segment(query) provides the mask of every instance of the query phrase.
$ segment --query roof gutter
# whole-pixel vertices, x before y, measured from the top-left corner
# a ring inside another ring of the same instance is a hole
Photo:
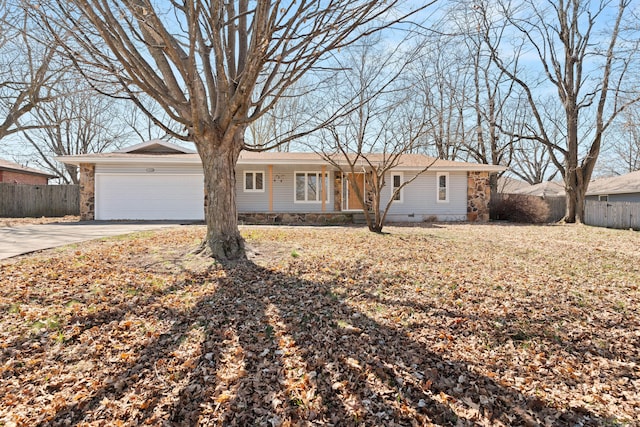
[[[59,156],[54,159],[67,164],[77,165],[84,164],[143,164],[147,163],[164,164],[172,164],[201,165],[201,160],[198,155],[182,155],[153,155],[133,157],[111,156]],[[436,164],[429,167],[427,171],[470,171],[495,173],[507,170],[506,166],[494,165],[465,163],[458,165],[444,165],[440,166]],[[287,159],[283,160],[269,159],[244,159],[240,158],[236,164],[241,165],[326,165],[329,163],[322,159]],[[393,168],[397,170],[419,172],[426,168],[423,166],[405,166],[399,165]]]

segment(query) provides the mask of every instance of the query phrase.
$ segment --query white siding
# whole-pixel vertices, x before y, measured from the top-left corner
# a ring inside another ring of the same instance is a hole
[[[169,165],[147,164],[120,165],[116,164],[112,165],[96,165],[96,174],[162,174],[166,175],[179,174],[187,174],[192,175],[199,174],[203,176],[203,170],[201,166],[197,165]]]
[[[269,193],[272,182],[269,182],[268,168],[266,165],[262,166],[258,165],[254,166],[243,167],[237,166],[236,169],[236,203],[238,212],[268,212]],[[264,192],[244,192],[244,171],[263,172],[264,176],[264,182],[263,180]]]
[[[612,194],[608,196],[608,201],[611,202],[625,202],[636,203],[640,202],[640,193],[627,193],[625,194]]]
[[[610,194],[606,195],[608,202],[625,202],[636,203],[640,202],[640,193],[627,193],[623,194]],[[586,200],[595,201],[600,201],[598,195],[590,195],[586,196]],[[606,196],[603,193],[602,196]]]
[[[245,165],[236,167],[237,182],[236,187],[238,212],[269,212],[269,195],[270,187],[273,186],[273,212],[308,213],[317,213],[322,212],[322,202],[295,202],[295,172],[321,172],[321,168],[317,166],[295,166],[273,165],[272,180],[269,180],[268,166],[259,167],[254,165]],[[265,176],[265,193],[246,193],[243,189],[244,171],[250,171],[264,170]],[[329,181],[328,200],[325,204],[325,212],[333,212],[334,191],[333,172],[327,170]]]
[[[203,168],[198,165],[182,165],[135,164],[131,165],[98,165],[96,169],[96,219],[203,219]],[[295,202],[295,172],[322,172],[321,166],[287,165],[274,165],[270,180],[268,165],[243,165],[236,168],[236,196],[238,212],[269,212],[269,193],[273,192],[273,212],[310,213],[322,212],[322,202]],[[394,201],[388,216],[388,221],[423,221],[434,217],[440,220],[466,220],[467,202],[467,172],[449,172],[449,202],[437,203],[437,172],[427,171],[403,189],[402,202]],[[264,175],[264,192],[244,192],[244,171],[262,171]],[[325,203],[325,212],[333,212],[335,195],[335,172],[327,165],[329,199]],[[387,184],[380,199],[384,206],[390,198],[392,191],[391,173],[385,179]],[[414,176],[412,172],[403,171],[403,180],[408,181]]]
[[[403,188],[402,203],[394,201],[389,212],[389,221],[423,221],[433,216],[441,220],[457,220],[466,219],[467,209],[467,172],[449,172],[449,201],[444,203],[437,203],[437,173],[427,171]],[[392,191],[391,175],[385,177],[385,184],[381,201],[383,205],[390,199]],[[408,181],[416,175],[409,172],[404,172],[404,182]]]

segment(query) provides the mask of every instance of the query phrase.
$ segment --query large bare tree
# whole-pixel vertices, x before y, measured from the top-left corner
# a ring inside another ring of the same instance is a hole
[[[465,32],[464,40],[469,52],[473,79],[473,89],[469,90],[472,97],[471,103],[474,117],[473,133],[474,137],[464,141],[464,147],[471,157],[480,163],[510,166],[514,155],[514,147],[518,139],[514,134],[514,128],[518,127],[522,117],[523,106],[520,98],[513,85],[503,71],[494,66],[481,38],[475,32]],[[515,72],[519,69],[519,62],[516,55],[511,64],[504,64],[505,68]]]
[[[304,129],[312,129],[316,126],[308,121],[308,117],[314,114],[308,110],[310,106],[306,99],[306,85],[298,83],[281,95],[277,104],[258,119],[250,124],[247,131],[246,144],[256,147],[272,147],[276,145],[275,149],[282,152],[291,151],[292,144],[296,145],[294,136]],[[311,85],[317,89],[317,84]]]
[[[128,97],[144,110],[150,112],[138,96],[143,93],[162,106],[172,119],[184,126],[185,133],[176,133],[167,128],[175,137],[194,142],[203,164],[205,185],[207,236],[202,248],[218,260],[244,258],[244,243],[237,226],[234,168],[241,150],[246,149],[244,135],[248,125],[269,111],[288,88],[320,63],[326,54],[348,45],[362,35],[405,20],[414,11],[402,11],[400,0],[385,1],[333,0],[328,1],[196,0],[157,2],[150,0],[57,0],[39,8],[56,33],[61,22],[75,39],[75,46],[69,46],[69,52],[88,77],[102,78],[95,73],[98,69],[117,77]]]
[[[517,87],[491,60],[491,51],[485,46],[483,33],[479,33],[477,16],[468,12],[475,6],[475,0],[453,0],[441,19],[433,26],[434,31],[426,35],[425,52],[421,59],[412,63],[412,73],[419,89],[417,97],[430,107],[431,128],[427,145],[437,156],[446,159],[474,160],[481,163],[510,166],[514,157],[516,138],[514,129],[518,128],[524,116],[525,105]],[[516,72],[521,66],[516,52],[505,67]]]
[[[53,91],[53,99],[46,103],[40,103],[31,111],[29,121],[35,129],[25,130],[21,135],[27,146],[23,148],[37,153],[36,162],[40,167],[51,171],[58,176],[66,183],[78,184],[78,171],[76,165],[63,165],[55,160],[54,156],[74,155],[103,152],[109,149],[115,149],[127,139],[131,131],[128,125],[122,118],[128,107],[110,97],[98,94],[93,88],[89,87],[83,79],[69,71],[64,79],[59,80]]]
[[[621,116],[621,120],[616,124],[616,133],[614,143],[611,148],[608,165],[602,168],[606,173],[613,174],[623,174],[635,171],[640,170],[640,104],[636,104],[631,108],[625,110]]]
[[[130,131],[140,143],[155,139],[166,140],[171,140],[173,134],[178,133],[184,128],[169,118],[164,109],[157,105],[147,101],[142,104],[149,104],[149,108],[156,108],[151,115],[136,107],[135,103],[127,102],[123,104],[120,116],[121,120],[126,124]],[[156,122],[162,123],[162,126],[156,125],[151,117],[156,118]],[[166,131],[167,127],[174,129],[171,134]]]
[[[510,170],[517,177],[532,185],[538,184],[546,181],[550,181],[554,179],[559,171],[552,165],[551,160],[548,154],[548,148],[533,141],[524,139],[514,143],[513,148],[513,156],[514,160]]]
[[[466,155],[460,151],[468,137],[470,110],[468,106],[468,98],[471,90],[468,57],[468,53],[464,48],[460,49],[459,40],[448,35],[426,35],[423,51],[408,67],[408,73],[414,83],[411,89],[413,93],[413,99],[418,103],[422,103],[429,112],[425,119],[429,124],[421,150],[440,158],[448,160],[456,160]]]
[[[420,169],[409,175],[392,174],[392,170],[403,163],[406,154],[414,153],[430,129],[429,106],[415,99],[415,81],[403,78],[408,65],[416,59],[419,49],[407,49],[407,39],[394,50],[375,48],[382,43],[375,38],[349,48],[342,55],[337,67],[343,70],[337,77],[333,93],[326,94],[338,108],[339,114],[327,113],[338,117],[315,134],[311,142],[313,148],[343,176],[343,203],[347,193],[352,193],[357,204],[356,208],[361,209],[369,230],[373,232],[381,232],[394,201],[400,200],[403,188],[415,180],[434,163],[432,159]]]
[[[6,137],[39,126],[23,120],[37,105],[53,100],[52,91],[65,68],[59,60],[58,51],[59,47],[55,44],[43,44],[41,34],[22,5],[9,1],[0,0],[0,140]]]
[[[614,121],[615,117],[628,106],[638,101],[637,95],[630,95],[624,90],[638,64],[638,34],[637,22],[625,27],[625,19],[630,17],[632,2],[628,0],[590,2],[586,0],[551,0],[541,1],[528,0],[516,5],[510,2],[493,3],[480,1],[475,4],[475,11],[480,15],[485,33],[485,41],[491,52],[494,63],[524,91],[535,123],[521,137],[536,141],[546,146],[553,162],[563,176],[567,198],[567,211],[564,219],[568,222],[583,222],[585,194],[600,152],[604,133]],[[495,44],[495,31],[502,33],[500,40],[522,41],[523,52],[529,52],[534,59],[526,69],[515,72],[507,67],[512,46]],[[546,113],[550,97],[539,95],[547,92],[551,87],[558,96],[551,98],[563,112],[560,121],[550,120]],[[562,129],[563,140],[558,141],[554,136],[556,129]],[[494,20],[503,18],[505,26],[496,26]]]

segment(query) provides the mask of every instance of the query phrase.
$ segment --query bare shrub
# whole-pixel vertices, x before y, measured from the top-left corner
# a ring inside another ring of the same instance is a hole
[[[508,194],[494,199],[491,205],[491,210],[490,214],[492,219],[500,220],[504,220],[521,223],[543,223],[548,221],[550,211],[548,206],[542,198],[534,196],[517,194]]]

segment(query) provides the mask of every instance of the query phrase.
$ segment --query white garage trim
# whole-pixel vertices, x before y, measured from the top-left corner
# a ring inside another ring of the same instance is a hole
[[[95,220],[204,220],[204,180],[202,174],[169,174],[147,173],[95,173]]]

